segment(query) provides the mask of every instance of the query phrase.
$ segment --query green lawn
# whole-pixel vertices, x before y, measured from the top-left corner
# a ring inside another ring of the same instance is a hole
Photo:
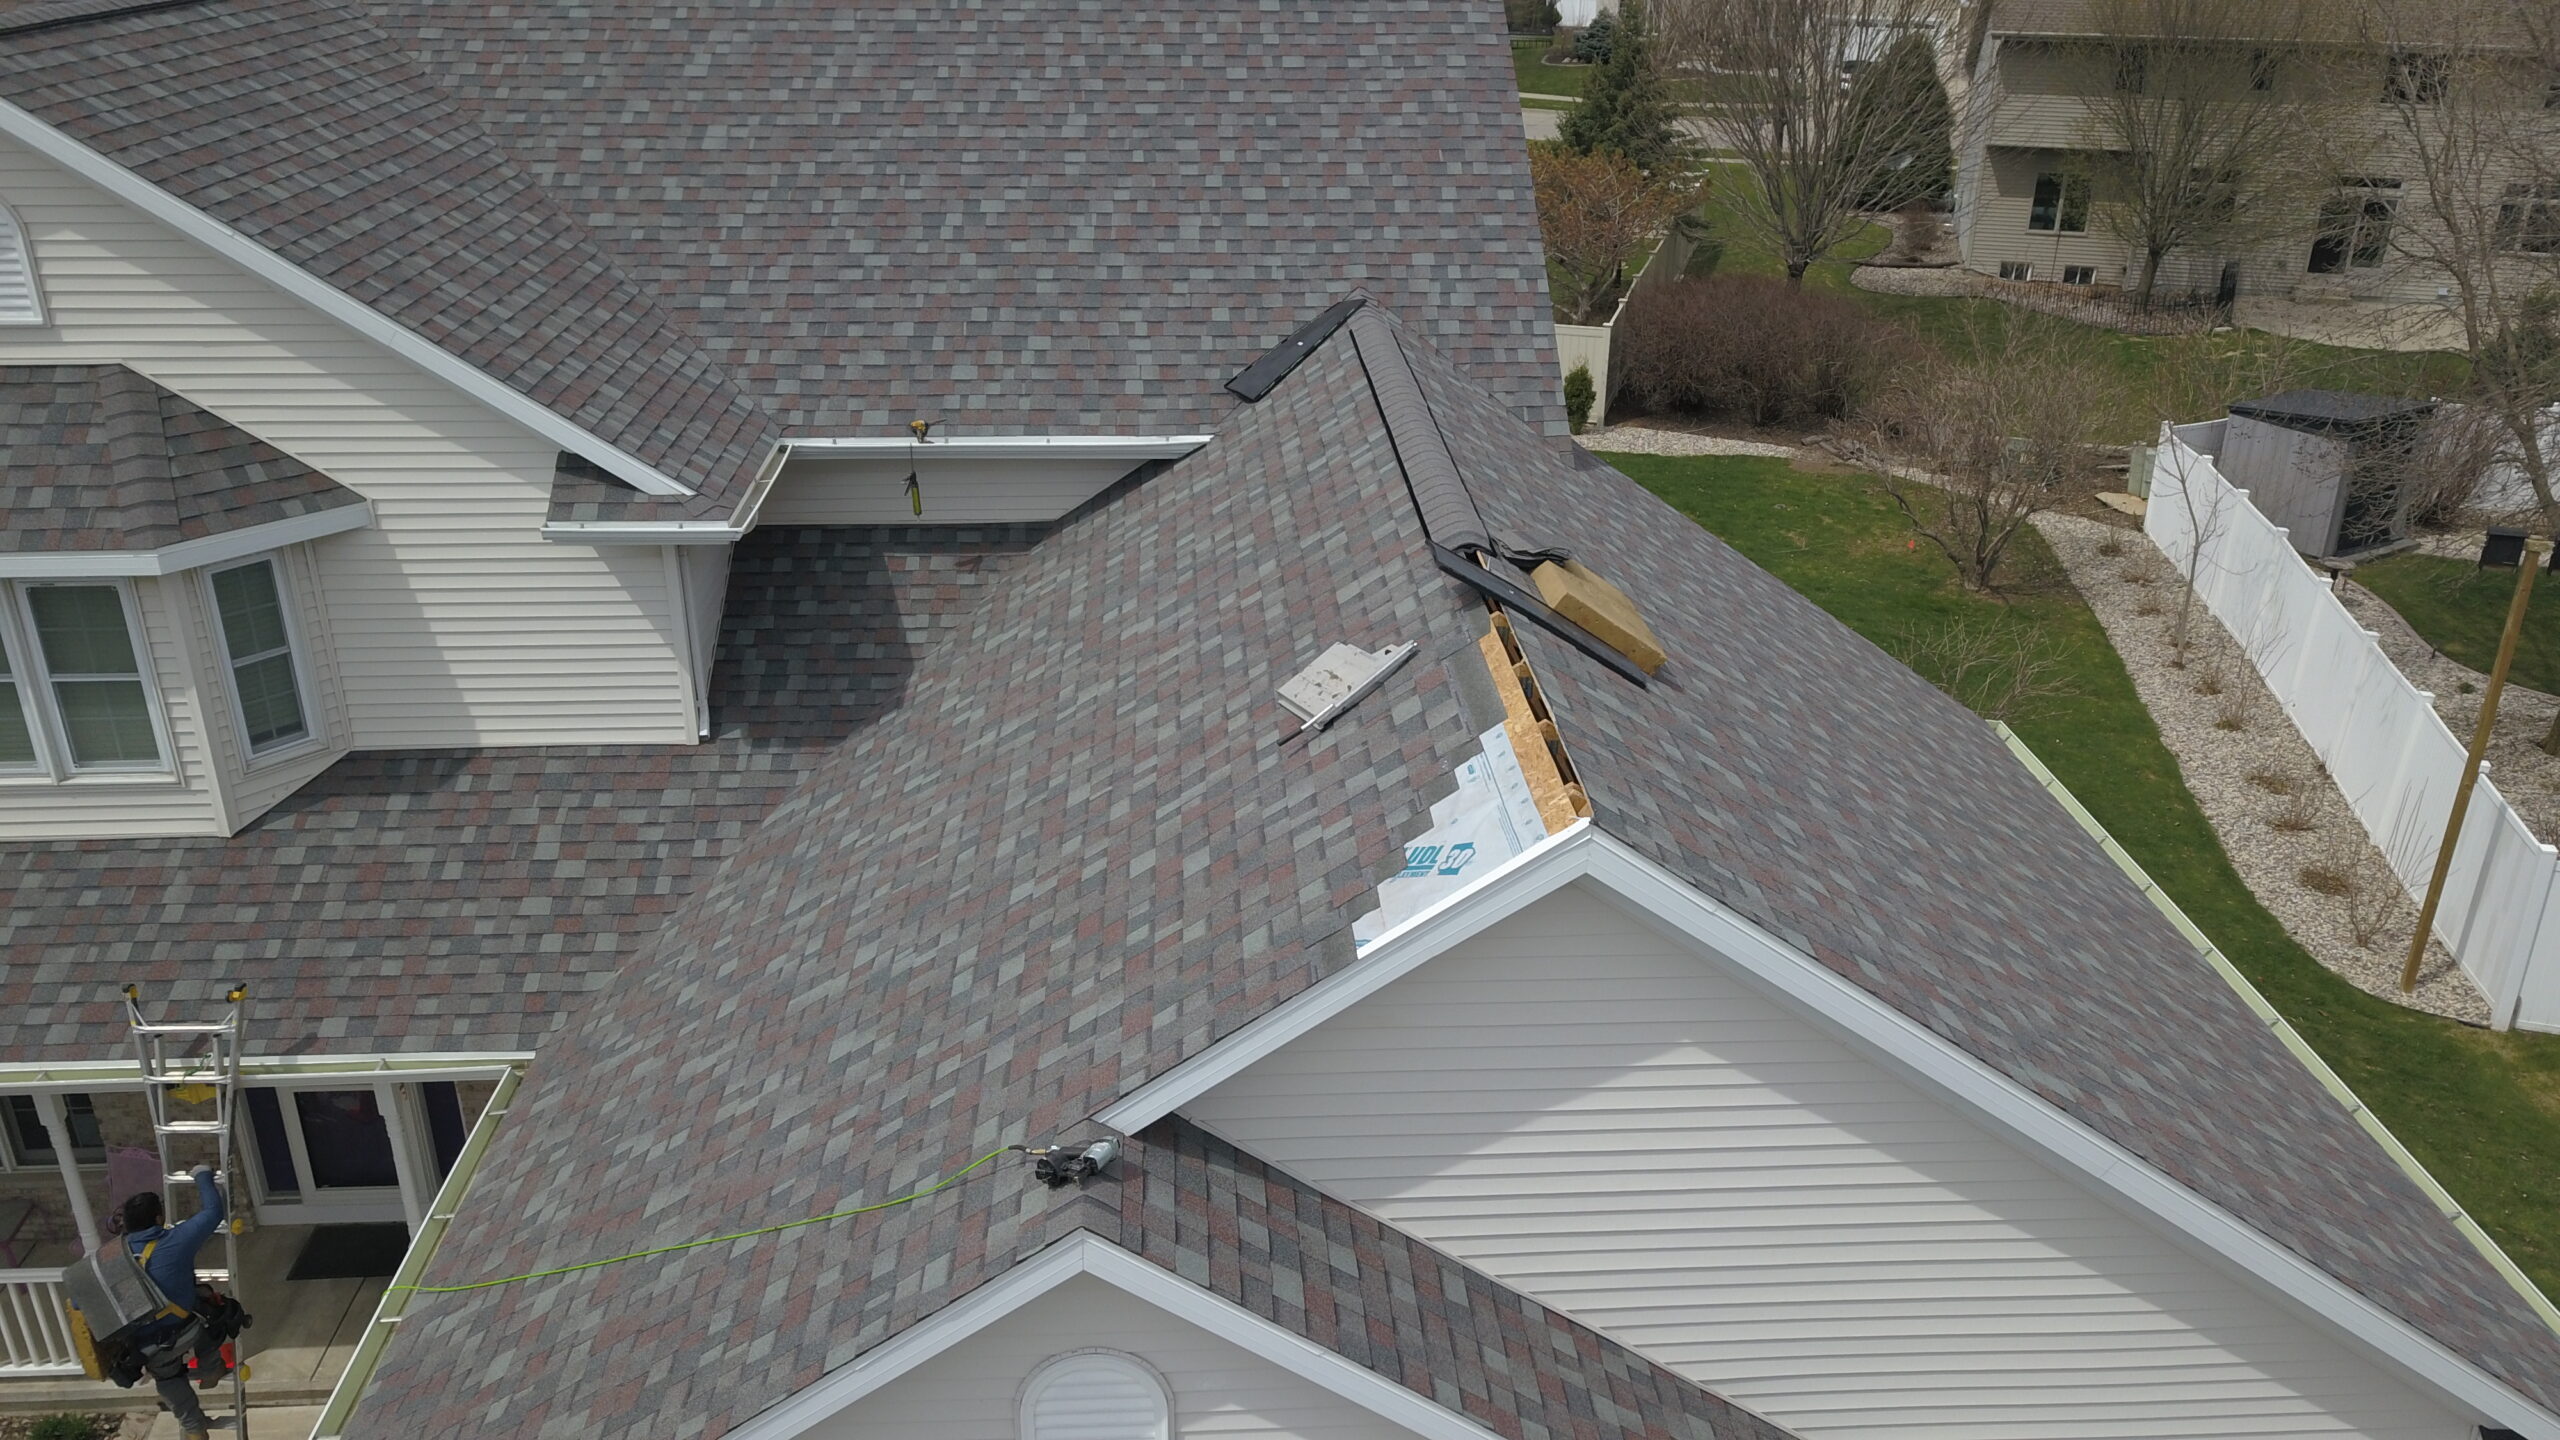
[[[2448,393],[2462,381],[2464,361],[2442,353],[2408,354],[2348,349],[2290,341],[2254,330],[2190,337],[2135,337],[2035,314],[2030,322],[2085,334],[2096,357],[2118,375],[2121,404],[2100,423],[2100,441],[2138,444],[2154,437],[2160,417],[2211,418],[2230,402],[2281,385],[2426,396]],[[1856,263],[1886,248],[1891,235],[1874,225],[1807,273],[1807,287],[1850,296],[1874,313],[1902,324],[1942,349],[1958,352],[1978,342],[1996,342],[2017,313],[1993,300],[1888,296],[1858,289],[1849,280]],[[1710,219],[1727,246],[1717,273],[1781,275],[1784,267],[1738,215],[1735,206],[1752,181],[1740,166],[1711,166]]]
[[[2480,569],[2467,562],[2411,553],[2356,567],[2352,580],[2381,596],[2430,644],[2452,659],[2486,673],[2492,666],[2517,578],[2515,569]],[[2510,676],[2515,683],[2548,693],[2560,692],[2560,577],[2538,574]]]
[[[1889,502],[1864,478],[1806,475],[1775,459],[1614,456],[1612,462],[1868,638],[1892,649],[1908,627],[1945,626],[1967,616],[2009,616],[2033,626],[2060,646],[2077,692],[2010,721],[2083,803],[2539,1285],[2560,1292],[2560,1037],[2476,1030],[2373,1000],[2322,969],[2293,942],[2243,885],[2188,791],[2095,617],[2067,586],[2002,602],[1963,593],[1942,558],[1907,546],[1908,530]],[[2051,559],[2032,531],[2020,541],[2029,568]]]
[[[1548,37],[1515,37],[1512,41],[1513,61],[1520,93],[1579,97],[1583,92],[1584,80],[1591,67],[1582,65],[1562,66],[1546,64],[1543,57],[1553,43]]]

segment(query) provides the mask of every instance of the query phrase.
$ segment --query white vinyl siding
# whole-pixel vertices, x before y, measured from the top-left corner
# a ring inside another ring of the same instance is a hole
[[[1442,956],[1187,1106],[1184,1113],[1257,1156],[1436,1245],[1813,1440],[2376,1437],[2471,1440],[2471,1428],[2320,1328],[1907,1084],[1688,945],[1664,937],[1598,896],[1575,887]]]
[[[1225,1341],[1089,1275],[1067,1281],[806,1432],[810,1440],[1018,1440],[1026,1385],[1036,1370],[1056,1357],[1081,1350],[1106,1349],[1135,1357],[1164,1379],[1171,1394],[1176,1440],[1415,1440],[1412,1433],[1232,1343]]]
[[[42,325],[45,319],[42,298],[26,233],[11,207],[0,201],[0,325]]]
[[[0,144],[0,190],[17,209],[42,265],[53,329],[42,334],[0,331],[0,363],[125,363],[372,500],[376,525],[311,546],[337,646],[347,729],[330,740],[364,748],[691,741],[697,732],[679,656],[675,600],[658,546],[588,547],[542,540],[556,447],[18,145]]]

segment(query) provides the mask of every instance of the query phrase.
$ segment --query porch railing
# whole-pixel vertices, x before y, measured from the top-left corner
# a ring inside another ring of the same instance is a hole
[[[77,1374],[82,1371],[76,1357],[58,1275],[56,1270],[0,1269],[0,1378]]]

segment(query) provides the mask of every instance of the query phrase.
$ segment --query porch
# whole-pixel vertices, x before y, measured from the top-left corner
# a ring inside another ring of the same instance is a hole
[[[253,1406],[316,1405],[330,1396],[375,1317],[394,1270],[470,1140],[469,1117],[486,1118],[506,1062],[453,1056],[452,1061],[254,1060],[244,1063],[228,1192],[243,1229],[236,1239],[238,1274],[226,1274],[226,1245],[217,1237],[199,1255],[199,1272],[239,1298],[256,1320],[243,1337]],[[163,1177],[142,1089],[131,1068],[101,1065],[11,1074],[0,1086],[0,1414],[77,1409],[152,1409],[149,1387],[126,1391],[81,1376],[62,1303],[59,1270],[112,1234],[110,1220],[130,1192],[160,1188],[177,1218],[194,1210],[192,1187]],[[213,1158],[207,1136],[201,1156],[178,1147],[169,1158],[175,1171]]]
[[[225,1289],[238,1296],[256,1320],[241,1340],[251,1368],[248,1392],[254,1404],[321,1404],[342,1374],[388,1283],[389,1275],[288,1279],[318,1226],[261,1226],[240,1238],[240,1273]],[[129,1391],[83,1377],[71,1352],[55,1276],[72,1255],[71,1246],[31,1258],[45,1262],[0,1271],[0,1413],[40,1413],[59,1410],[149,1410],[157,1403],[148,1385]],[[227,1389],[208,1396],[208,1405],[219,1412],[229,1402]]]

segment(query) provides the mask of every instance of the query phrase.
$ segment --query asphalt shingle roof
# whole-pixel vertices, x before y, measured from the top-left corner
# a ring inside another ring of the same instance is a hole
[[[1632,597],[1671,659],[1642,689],[1533,625],[1520,632],[1603,829],[2546,1406],[2560,1410],[2560,1340],[1972,714],[1616,470],[1527,445],[1446,361],[1417,350],[1416,366],[1471,491],[1494,529],[1565,547]]]
[[[1206,431],[1236,403],[1220,389],[1228,376],[1350,287],[1366,286],[1534,425],[1563,434],[1543,264],[1500,12],[1489,3],[1371,0],[1293,6],[938,0],[861,7],[802,0],[759,5],[752,24],[724,23],[696,0],[504,5],[482,0],[369,0],[370,11],[489,133],[798,434],[902,434],[910,418],[939,419],[945,433]]]
[[[361,503],[361,496],[121,365],[0,367],[0,550],[21,553],[157,549],[186,541]]]
[[[0,1055],[25,1063],[112,1056],[122,1035],[115,988],[130,979],[178,1014],[212,1003],[233,978],[251,982],[259,1053],[530,1049],[652,935],[824,752],[896,703],[921,657],[955,631],[980,593],[1030,546],[1034,529],[763,529],[736,553],[713,704],[720,733],[706,745],[368,753],[345,758],[234,837],[0,844]]]
[[[1187,461],[1108,493],[1033,550],[920,672],[907,704],[833,754],[551,1047],[433,1269],[440,1283],[539,1269],[724,1228],[763,1225],[917,1187],[1003,1142],[1043,1142],[1348,962],[1348,923],[1473,738],[1455,678],[1484,622],[1479,602],[1435,571],[1363,357],[1399,345],[1463,480],[1496,530],[1567,545],[1633,594],[1673,658],[1643,689],[1532,627],[1522,632],[1604,828],[2518,1388],[2549,1404],[2560,1343],[1971,715],[1612,470],[1563,457],[1374,309]],[[575,1434],[596,1427],[717,1435],[989,1278],[1067,1223],[1017,1175],[882,1219],[806,1233],[744,1257],[706,1252],[453,1297],[412,1314],[376,1383],[361,1433]],[[1275,684],[1333,640],[1420,643],[1422,656],[1331,730],[1287,748]],[[690,1316],[681,1383],[621,1383],[619,1315]],[[1305,1274],[1303,1254],[1241,1267],[1231,1282],[1262,1295]],[[1219,1182],[1177,1170],[1162,1203],[1178,1211]],[[669,1084],[606,1084],[655,1056]],[[1196,1259],[1132,1244],[1195,1279]]]
[[[129,7],[58,5],[0,15],[0,96],[533,400],[696,490],[682,505],[691,519],[727,516],[780,431],[670,315],[462,114],[447,95],[357,13],[325,0],[207,0],[193,4]]]

